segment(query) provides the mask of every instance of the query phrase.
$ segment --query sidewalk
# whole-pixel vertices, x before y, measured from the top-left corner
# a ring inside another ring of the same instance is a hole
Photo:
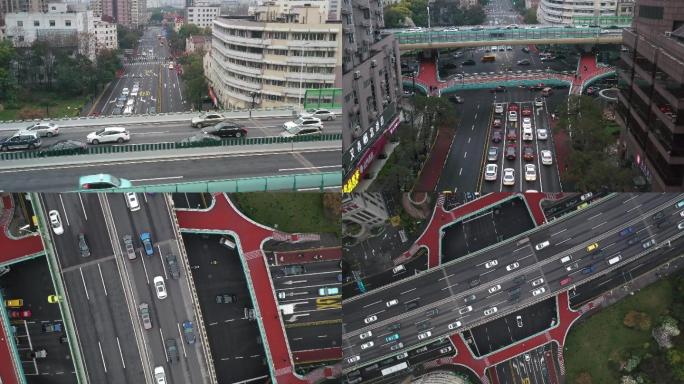
[[[439,127],[435,141],[422,168],[418,177],[418,180],[414,186],[413,191],[418,192],[431,192],[435,190],[447,159],[449,152],[455,133],[451,127]]]
[[[524,193],[524,198],[537,226],[544,224],[546,220],[541,204],[542,200],[546,199],[546,194],[542,193]]]

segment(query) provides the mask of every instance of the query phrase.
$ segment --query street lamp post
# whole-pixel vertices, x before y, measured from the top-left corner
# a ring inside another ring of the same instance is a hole
[[[411,94],[412,104],[411,119],[412,131],[415,131],[414,121],[415,109],[415,92],[416,94],[415,87],[415,81],[416,73],[415,71],[411,73],[413,87],[412,88],[412,96]]]
[[[430,12],[429,5],[427,8],[426,6],[427,10],[428,32],[429,34],[430,27],[431,29],[430,16]]]
[[[255,100],[256,98],[259,94],[259,92],[252,91],[250,94],[250,95],[252,98],[252,102],[251,107],[249,112],[249,116],[251,119],[252,115],[252,111],[254,110],[255,106]]]

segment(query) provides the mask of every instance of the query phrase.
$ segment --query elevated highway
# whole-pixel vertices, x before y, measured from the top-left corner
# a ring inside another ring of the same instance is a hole
[[[343,344],[345,371],[350,371],[400,353],[431,343],[440,338],[480,325],[587,282],[645,257],[657,257],[658,253],[668,251],[684,234],[677,226],[682,209],[675,206],[684,195],[621,194],[610,196],[572,214],[424,273],[419,274],[345,301]],[[400,340],[387,343],[386,337],[395,332],[400,334]],[[378,319],[366,324],[366,319],[373,314]],[[429,336],[418,340],[418,335],[430,331]],[[360,335],[369,331],[373,334],[361,340]],[[387,302],[397,298],[398,304],[387,306]],[[350,363],[347,359],[359,355],[358,361]],[[444,229],[452,223],[445,223],[440,230],[440,239]],[[361,345],[371,341],[373,345],[362,349]],[[619,260],[609,264],[608,260],[618,256]],[[389,349],[400,342],[404,345],[399,348]],[[597,247],[588,251],[587,247],[595,243]],[[431,252],[441,253],[441,249],[430,249]],[[644,245],[648,240],[654,240],[654,244]],[[546,241],[550,243],[543,247],[537,246]],[[412,302],[417,303],[417,307],[406,305]],[[387,329],[392,326],[400,329],[393,331]],[[619,233],[628,228],[628,235]],[[560,261],[565,257],[570,257],[568,261]]]
[[[622,44],[622,29],[608,29],[584,27],[567,27],[527,26],[526,28],[508,29],[502,27],[494,28],[475,27],[458,30],[435,30],[437,29],[415,31],[407,30],[392,30],[399,44],[400,50],[432,49],[505,45],[556,44]]]

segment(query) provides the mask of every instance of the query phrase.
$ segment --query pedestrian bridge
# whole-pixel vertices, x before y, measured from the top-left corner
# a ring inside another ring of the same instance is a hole
[[[423,30],[419,31],[397,30],[393,32],[399,44],[400,50],[431,49],[486,46],[493,45],[522,45],[545,44],[622,44],[622,29],[607,29],[592,27],[543,27],[528,26],[516,29],[475,27],[470,29],[456,30]]]

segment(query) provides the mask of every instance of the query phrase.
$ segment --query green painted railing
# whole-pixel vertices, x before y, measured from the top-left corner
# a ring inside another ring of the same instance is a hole
[[[231,139],[224,139],[216,141],[189,143],[172,142],[152,143],[118,145],[98,146],[89,146],[84,150],[65,150],[45,152],[37,151],[29,151],[0,153],[0,160],[16,160],[37,158],[44,157],[102,154],[136,152],[143,152],[165,150],[171,150],[191,148],[212,147],[217,147],[224,146],[229,147],[251,145],[289,143],[325,141],[333,141],[342,139],[342,133],[333,133],[311,136],[279,137],[281,136]]]

